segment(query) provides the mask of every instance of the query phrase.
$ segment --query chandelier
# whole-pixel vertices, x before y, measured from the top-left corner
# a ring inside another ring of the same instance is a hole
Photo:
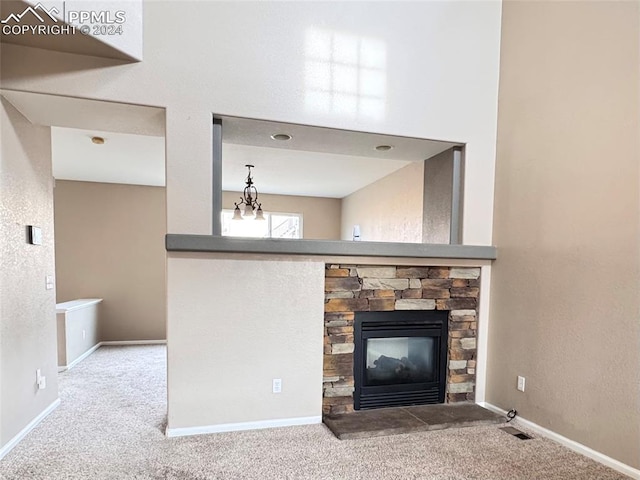
[[[265,220],[261,207],[261,203],[258,203],[258,192],[253,182],[251,175],[251,168],[254,168],[254,165],[245,165],[248,169],[248,174],[245,181],[246,185],[239,203],[234,202],[235,208],[233,218],[233,220],[242,220],[244,216],[254,218],[257,220]],[[244,213],[242,213],[240,207],[244,204]]]

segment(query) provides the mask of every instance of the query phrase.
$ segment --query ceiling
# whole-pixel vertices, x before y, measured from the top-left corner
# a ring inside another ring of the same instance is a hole
[[[51,127],[53,174],[56,179],[142,185],[165,186],[165,141],[164,137],[58,127]],[[91,139],[94,135],[104,138],[104,144],[94,144]]]
[[[53,175],[56,179],[110,183],[161,186],[165,186],[165,112],[162,108],[25,92],[2,90],[0,94],[34,125],[51,126]],[[104,137],[105,141],[101,146],[91,142],[92,136]]]
[[[447,142],[408,137],[395,136],[303,125],[226,116],[222,116],[223,143],[266,147],[357,156],[390,160],[418,161],[427,159],[452,147],[462,145],[461,143]],[[285,133],[291,135],[291,139],[287,141],[272,140],[271,134]],[[394,148],[383,153],[374,149],[379,145],[390,145]]]
[[[259,192],[266,193],[342,198],[384,177],[414,161],[422,161],[461,143],[455,143],[327,128],[226,116],[222,116],[223,160],[223,190],[242,191],[247,173],[246,164],[254,164],[253,177]],[[291,139],[285,141],[275,140],[270,136],[283,133],[290,135]],[[374,148],[379,145],[391,145],[393,149],[386,151],[379,151]]]
[[[246,164],[253,164],[252,175],[259,193],[264,193],[341,198],[407,165],[409,161],[380,159],[356,156],[231,144],[223,143],[223,163],[222,190],[235,191],[242,191],[247,173]]]
[[[246,164],[254,164],[253,176],[260,193],[330,197],[341,198],[415,161],[422,161],[459,144],[455,143],[325,128],[224,116],[222,120],[223,130],[223,190],[242,191],[247,173]],[[52,152],[54,176],[58,179],[160,186],[165,185],[165,111],[161,108],[7,90],[0,90],[1,94],[32,123],[52,127]],[[292,135],[289,141],[272,140],[271,134],[284,133]],[[93,136],[105,137],[105,143],[99,146],[90,141]],[[392,145],[392,150],[382,152],[375,149],[376,145]]]
[[[38,125],[90,129],[103,131],[156,136],[164,136],[165,128],[165,112],[163,108],[93,100],[78,98],[8,90],[0,90],[0,94],[5,98],[32,123]]]

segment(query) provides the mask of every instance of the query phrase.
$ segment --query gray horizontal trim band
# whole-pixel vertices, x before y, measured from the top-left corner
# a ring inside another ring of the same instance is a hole
[[[320,240],[266,239],[256,239],[202,235],[166,234],[166,251],[185,252],[212,252],[314,255],[402,257],[437,258],[476,259],[495,260],[497,256],[496,246],[482,246],[435,244],[399,243]]]

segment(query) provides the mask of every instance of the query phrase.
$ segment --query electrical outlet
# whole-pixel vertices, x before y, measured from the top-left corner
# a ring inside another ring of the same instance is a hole
[[[46,276],[45,277],[45,288],[48,290],[50,290],[54,288],[54,281],[53,276],[49,275],[48,275]]]
[[[281,393],[282,389],[282,380],[280,379],[273,379],[272,384],[272,392],[275,393]]]
[[[525,377],[519,376],[517,378],[517,390],[524,392],[525,390]]]

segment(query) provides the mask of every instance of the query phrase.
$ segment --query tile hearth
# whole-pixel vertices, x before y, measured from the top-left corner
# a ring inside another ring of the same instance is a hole
[[[455,404],[445,404],[387,408],[370,410],[363,410],[345,414],[325,415],[324,422],[337,438],[341,440],[366,438],[435,430],[496,424],[500,424],[506,421],[504,417],[490,411],[476,404],[468,403],[457,403]]]

